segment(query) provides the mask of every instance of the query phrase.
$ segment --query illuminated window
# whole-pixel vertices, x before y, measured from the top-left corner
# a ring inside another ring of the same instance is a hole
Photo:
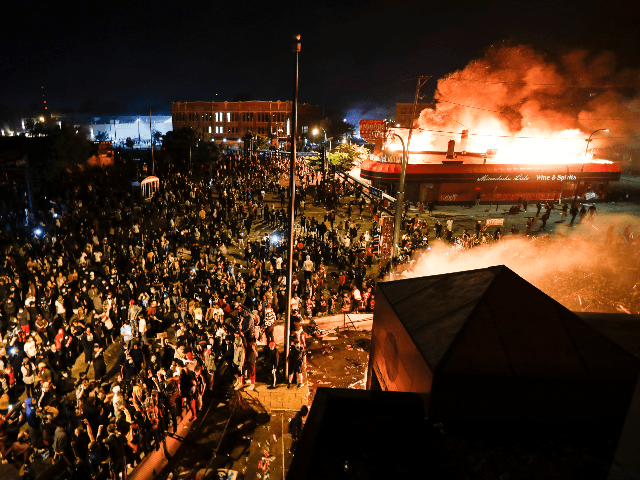
[[[227,122],[230,122],[231,120],[231,116],[230,112],[227,112],[226,114],[227,118]]]
[[[208,133],[211,134],[212,132],[212,128],[210,125],[208,128]]]
[[[308,126],[302,126],[301,132],[304,133],[308,133]]]

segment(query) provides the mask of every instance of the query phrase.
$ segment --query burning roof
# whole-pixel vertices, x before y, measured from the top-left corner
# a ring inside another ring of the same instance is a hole
[[[447,151],[447,141],[453,139],[459,142],[461,132],[468,129],[468,139],[464,151],[475,152],[498,151],[492,161],[499,163],[552,163],[583,162],[587,155],[585,149],[623,143],[630,144],[637,143],[640,126],[640,72],[631,70],[616,71],[614,55],[607,53],[592,55],[585,51],[572,52],[554,60],[528,46],[519,45],[510,47],[491,47],[483,59],[473,61],[463,69],[452,73],[439,80],[435,94],[436,106],[422,111],[410,143],[409,151]],[[400,149],[400,143],[391,142],[391,148]],[[406,138],[406,132],[397,131]],[[597,131],[590,141],[584,142]]]

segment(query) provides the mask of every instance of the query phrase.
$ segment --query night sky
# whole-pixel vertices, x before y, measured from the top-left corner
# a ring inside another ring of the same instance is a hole
[[[465,66],[470,60],[481,57],[490,45],[526,43],[552,56],[577,48],[615,51],[619,67],[640,67],[639,7],[632,1],[567,2],[562,0],[473,2],[385,1],[352,0],[300,2],[183,2],[158,0],[153,2],[46,2],[16,1],[3,5],[0,15],[2,51],[0,66],[0,104],[22,108],[42,101],[41,89],[44,85],[50,112],[69,107],[85,111],[116,110],[122,113],[146,112],[149,107],[168,114],[171,101],[232,100],[246,94],[257,100],[291,100],[293,66],[292,35],[297,31],[303,36],[300,58],[300,102],[324,105],[327,115],[340,114],[355,123],[361,116],[379,118],[392,111],[396,101],[412,101],[417,75],[434,75],[423,91],[429,98],[439,77]]]

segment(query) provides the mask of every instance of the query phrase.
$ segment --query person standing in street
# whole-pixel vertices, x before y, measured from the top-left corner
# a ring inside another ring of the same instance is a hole
[[[294,339],[291,346],[288,358],[289,366],[289,372],[288,387],[289,389],[293,388],[292,383],[295,374],[297,378],[298,389],[303,387],[302,379],[303,361],[303,353],[300,347],[298,339]]]
[[[270,341],[267,348],[265,362],[267,371],[269,375],[270,384],[268,388],[276,388],[277,378],[277,370],[279,362],[279,353],[277,349],[274,341]]]
[[[302,432],[309,410],[308,405],[303,405],[301,408],[291,420],[289,424],[289,432],[292,437],[292,444],[290,449],[290,453],[294,452],[297,446],[297,444],[301,436]]]

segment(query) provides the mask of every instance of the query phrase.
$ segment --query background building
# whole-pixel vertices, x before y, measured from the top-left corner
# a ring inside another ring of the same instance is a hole
[[[47,126],[59,125],[64,124],[73,126],[84,132],[89,140],[97,142],[109,141],[115,146],[125,146],[127,138],[131,138],[135,147],[143,149],[151,147],[151,136],[153,131],[156,145],[162,142],[162,136],[173,129],[172,124],[172,117],[167,115],[125,115],[97,115],[85,113],[53,113],[36,117],[22,117],[13,122],[0,125],[0,136],[9,136],[20,135],[31,136],[31,131],[38,122],[46,122]]]
[[[212,139],[218,142],[227,142],[231,145],[239,145],[243,136],[250,132],[278,139],[278,147],[291,133],[291,120],[292,102],[270,101],[214,102],[196,101],[172,103],[172,115],[174,130],[186,126],[200,129],[211,135]],[[306,104],[298,104],[298,135],[309,133],[323,118],[323,107]]]
[[[408,128],[411,124],[414,105],[413,103],[396,103],[395,121],[396,127],[401,127]],[[420,117],[420,113],[427,108],[435,108],[435,103],[418,103],[415,110],[415,116],[413,116],[414,125],[416,120]]]

